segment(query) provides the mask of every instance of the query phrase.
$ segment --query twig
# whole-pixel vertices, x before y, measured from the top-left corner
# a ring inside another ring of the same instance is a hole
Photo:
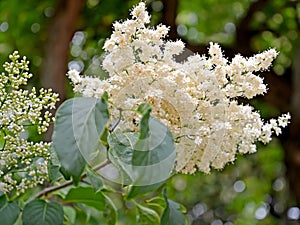
[[[42,196],[47,195],[52,192],[62,189],[69,186],[73,184],[73,181],[71,180],[57,186],[53,186],[48,188],[46,188],[41,191],[27,201],[28,202],[34,199],[39,198]],[[92,169],[96,171],[102,168],[111,163],[112,162],[108,159],[107,158],[104,162],[94,167],[94,168]],[[81,181],[87,177],[87,175],[86,173],[82,175],[80,179]]]
[[[118,107],[119,113],[119,117],[117,121],[116,120],[115,124],[112,125],[109,130],[110,130],[110,132],[114,131],[117,126],[118,126],[121,121],[122,117],[122,113],[123,109],[119,108]]]

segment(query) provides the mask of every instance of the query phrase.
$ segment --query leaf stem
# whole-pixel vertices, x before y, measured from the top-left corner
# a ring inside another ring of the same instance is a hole
[[[122,113],[123,109],[119,108],[118,107],[119,113],[119,117],[117,121],[109,128],[110,132],[114,131],[121,121],[122,117]]]
[[[72,185],[74,181],[70,180],[66,182],[57,186],[52,186],[48,188],[46,188],[41,191],[27,201],[28,202],[34,199],[39,198],[42,196],[47,195],[53,192],[64,188]],[[112,162],[108,159],[105,160],[105,161],[98,165],[92,169],[96,171],[106,166]],[[87,173],[84,173],[81,177],[80,179],[81,181],[87,177]]]

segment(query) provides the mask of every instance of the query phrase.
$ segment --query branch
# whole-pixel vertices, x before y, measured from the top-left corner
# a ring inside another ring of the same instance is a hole
[[[253,51],[249,47],[251,42],[251,38],[254,37],[248,32],[252,32],[249,26],[252,19],[256,12],[262,9],[269,1],[267,0],[258,0],[250,5],[246,15],[245,16],[240,22],[237,27],[236,32],[236,47],[242,54],[251,55],[253,54]]]
[[[64,1],[57,1],[56,13],[52,19],[52,22],[49,28],[48,35],[48,39],[46,44],[45,55],[43,62],[41,73],[41,77],[40,77],[42,86],[46,88],[52,88],[55,92],[59,94],[60,101],[57,105],[57,107],[64,101],[66,97],[66,93],[65,89],[66,85],[66,73],[68,61],[69,48],[70,42],[76,29],[77,23],[80,16],[80,13],[84,6],[85,0],[66,0]],[[50,126],[44,137],[45,140],[50,141],[52,134],[53,130],[53,126]],[[55,111],[50,112],[54,115]]]
[[[44,189],[40,192],[38,193],[27,201],[28,202],[34,199],[39,198],[42,196],[47,195],[52,192],[59,190],[72,185],[74,181],[70,180],[58,186],[54,186]],[[98,165],[92,169],[96,171],[102,168],[111,163],[112,162],[108,159],[105,160],[105,161]],[[81,181],[87,177],[87,175],[86,173],[82,175],[80,181],[81,179]]]
[[[161,21],[161,23],[166,25],[169,26],[170,26],[170,30],[168,34],[168,37],[173,40],[178,39],[179,37],[177,33],[176,19],[178,6],[178,0],[163,0],[163,11]]]

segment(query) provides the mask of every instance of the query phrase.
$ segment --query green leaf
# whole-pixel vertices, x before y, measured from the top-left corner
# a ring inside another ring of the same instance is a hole
[[[56,165],[54,165],[50,162],[48,166],[48,173],[49,179],[51,183],[58,180],[58,179],[62,177],[62,174],[60,172],[60,167]]]
[[[65,219],[68,223],[69,224],[75,224],[76,216],[76,210],[72,207],[68,206],[64,206],[63,208],[65,217]]]
[[[20,212],[20,209],[18,205],[15,201],[13,202],[7,202],[6,198],[4,195],[0,197],[0,216],[1,224],[10,225],[14,224],[18,217]]]
[[[146,103],[139,105],[138,110],[136,110],[142,114],[142,118],[140,122],[140,134],[139,139],[144,139],[148,137],[150,132],[149,123],[150,113],[152,109],[152,106],[150,104]]]
[[[153,189],[145,188],[151,191],[157,189],[161,184],[163,182],[169,178],[174,167],[176,154],[174,140],[172,134],[168,128],[162,123],[158,120],[152,117],[150,117],[147,124],[140,124],[140,130],[148,130],[148,135],[141,135],[135,144],[134,144],[132,156],[132,165],[134,169],[134,186],[150,186]],[[139,189],[142,190],[142,187]]]
[[[96,209],[101,211],[104,209],[105,201],[103,194],[100,192],[95,193],[94,189],[91,187],[78,187],[76,188],[72,188],[68,193],[63,201],[63,202],[68,203],[82,203],[88,206],[90,206],[96,208]]]
[[[63,224],[63,220],[64,214],[63,208],[59,203],[55,202],[49,202],[49,203],[43,200],[39,199],[38,200],[34,200],[25,205],[22,216],[23,224],[26,225],[58,225]]]
[[[53,146],[51,146],[49,150],[50,154],[50,159],[51,157],[50,163],[48,165],[48,174],[50,182],[53,182],[57,180],[61,177],[62,177],[62,173],[60,172],[60,168],[61,166],[57,155],[54,149],[53,150]]]
[[[74,98],[66,101],[58,108],[56,115],[56,121],[52,138],[53,142],[53,146],[57,154],[61,164],[63,174],[66,176],[71,176],[75,182],[78,182],[86,164],[86,163],[93,163],[93,161],[100,153],[98,149],[99,147],[99,140],[103,132],[108,121],[109,116],[106,102],[102,99],[90,98],[83,97],[85,98]]]
[[[150,117],[147,124],[140,124],[140,128],[141,132],[144,130],[149,130],[149,134],[145,135],[139,137],[138,141],[135,143],[132,161],[132,164],[138,166],[146,166],[156,164],[161,162],[171,156],[170,160],[174,163],[175,155],[175,146],[173,137],[171,131],[162,123],[158,120],[152,117]],[[169,172],[173,167],[173,163],[171,168],[169,168]],[[146,136],[148,137],[145,139],[143,138]],[[170,166],[172,165],[167,165]]]
[[[105,91],[102,97],[107,103],[109,99],[108,93]]]
[[[115,130],[108,139],[109,147],[110,145],[109,153],[109,157],[113,164],[116,166],[123,177],[122,184],[129,184],[135,186],[141,186],[139,187],[134,187],[130,197],[134,196],[155,190],[162,185],[163,182],[168,179],[174,166],[175,160],[175,147],[174,140],[170,131],[165,125],[158,120],[150,116],[151,108],[149,105],[145,104],[139,107],[139,112],[143,114],[140,125],[140,133],[123,133],[119,130]]]
[[[151,209],[141,205],[137,203],[135,203],[137,208],[137,224],[142,225],[147,225],[160,224],[160,220],[159,216],[156,211],[155,211]]]
[[[104,195],[105,199],[105,207],[103,211],[103,215],[104,219],[106,225],[115,225],[117,221],[117,209],[112,200],[106,195]]]
[[[74,223],[75,225],[88,224],[88,218],[89,220],[88,216],[89,217],[85,211],[78,207],[76,210],[76,214],[75,223]]]
[[[157,196],[154,197],[154,198],[146,200],[146,203],[148,207],[156,211],[160,215],[162,215],[164,210],[166,207],[166,203],[164,199],[164,198]]]
[[[150,113],[152,110],[152,105],[148,103],[143,103],[139,105],[137,110],[141,115],[142,113],[142,116],[147,114],[150,115]]]
[[[158,204],[164,207],[165,209],[166,203],[164,198],[159,196],[156,196],[152,198],[147,200],[146,201],[147,204]]]
[[[180,210],[180,208],[181,208],[179,204],[171,200],[168,200],[165,191],[163,194],[167,205],[165,209],[161,218],[160,224],[167,225],[182,225],[186,224],[185,222],[185,218],[183,214]]]
[[[118,179],[113,180],[122,184],[130,184],[133,182],[132,177],[133,175],[131,163],[132,157],[133,145],[136,141],[138,138],[138,133],[130,132],[123,133],[118,129],[116,129],[108,138],[108,143],[110,147],[108,153],[109,158],[119,171],[119,175]]]
[[[136,196],[151,192],[152,192],[156,190],[162,186],[165,182],[166,181],[161,181],[163,182],[156,183],[156,184],[140,186],[131,186],[130,190],[127,196],[127,199],[130,199],[136,197]]]
[[[93,187],[95,192],[97,192],[103,188],[103,181],[101,177],[93,170],[88,167],[86,167],[87,174],[87,178],[90,183],[91,183]]]

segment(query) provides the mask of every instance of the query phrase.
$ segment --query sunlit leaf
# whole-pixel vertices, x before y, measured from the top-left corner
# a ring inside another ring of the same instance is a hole
[[[154,212],[154,210],[141,205],[137,203],[136,202],[137,212],[137,224],[142,225],[147,225],[160,224],[160,220],[159,216],[155,210]]]
[[[86,162],[90,162],[97,157],[99,153],[98,148],[100,137],[104,130],[109,116],[106,102],[102,99],[90,98],[74,98],[64,102],[59,108],[56,115],[56,122],[53,135],[53,146],[57,154],[65,175],[72,176],[75,182],[78,182],[85,166]]]
[[[63,202],[70,203],[82,203],[88,206],[94,207],[96,209],[101,211],[104,209],[105,201],[103,194],[101,192],[97,192],[97,194],[92,187],[79,187],[75,188],[72,188],[68,193],[64,199]]]

